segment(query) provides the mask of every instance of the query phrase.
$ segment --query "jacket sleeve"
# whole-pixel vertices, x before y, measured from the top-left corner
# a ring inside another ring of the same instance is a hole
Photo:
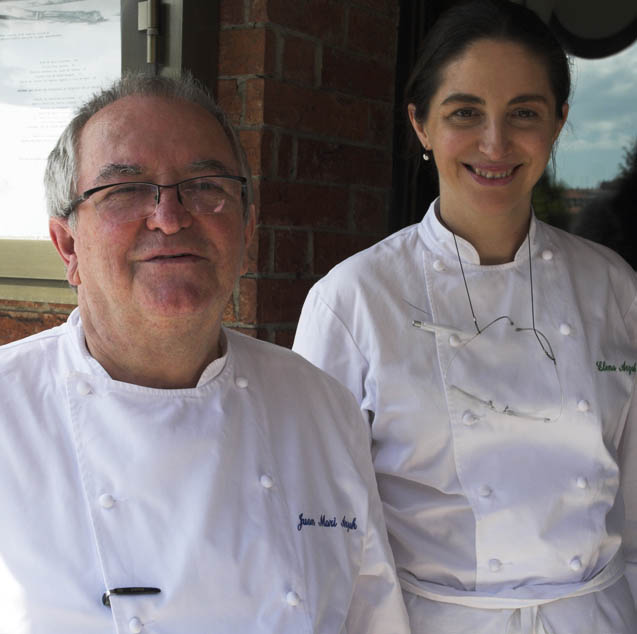
[[[346,634],[410,634],[411,630],[386,531],[381,502],[377,488],[370,452],[366,449],[363,440],[365,422],[361,419],[361,438],[357,443],[363,473],[368,484],[368,502],[367,531],[363,544],[360,570],[354,588],[346,622]],[[356,416],[360,419],[360,415],[357,411]]]
[[[622,439],[619,450],[619,458],[621,478],[621,490],[625,507],[625,522],[623,536],[623,549],[626,562],[626,577],[628,581],[637,607],[637,377],[633,384],[633,392],[627,415]],[[628,332],[632,342],[637,342],[637,297],[627,315]]]
[[[330,306],[322,298],[315,286],[310,291],[305,301],[299,321],[293,346],[293,350],[307,359],[316,366],[330,374],[353,393],[360,407],[364,398],[365,392],[364,378],[367,372],[368,364],[361,351],[356,344],[348,327]]]

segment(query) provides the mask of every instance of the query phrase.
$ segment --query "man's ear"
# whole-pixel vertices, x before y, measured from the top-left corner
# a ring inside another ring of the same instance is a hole
[[[78,260],[75,250],[75,238],[69,224],[68,219],[56,218],[50,218],[49,223],[49,231],[51,239],[55,247],[64,263],[69,284],[76,287],[81,283]]]
[[[247,272],[248,266],[248,250],[253,238],[256,226],[256,208],[254,204],[250,204],[247,217],[244,224],[244,243],[245,247],[241,271],[241,275],[243,275]]]

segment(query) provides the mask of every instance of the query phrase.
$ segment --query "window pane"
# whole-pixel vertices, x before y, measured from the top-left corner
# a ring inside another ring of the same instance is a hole
[[[45,160],[60,133],[70,119],[74,108],[96,90],[119,76],[121,66],[120,43],[120,0],[80,0],[51,3],[35,3],[31,0],[11,0],[0,3],[0,136],[3,145],[0,162],[0,238],[34,238],[49,237],[42,182]]]

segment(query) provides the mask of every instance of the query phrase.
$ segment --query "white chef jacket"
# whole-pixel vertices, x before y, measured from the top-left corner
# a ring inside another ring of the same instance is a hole
[[[353,398],[340,384],[288,350],[226,330],[227,354],[209,366],[194,389],[154,389],[113,381],[87,350],[77,309],[64,325],[0,348],[0,634],[97,634],[139,632],[147,634],[262,634],[407,633],[409,627],[386,536],[369,450],[369,433]],[[101,604],[106,589],[141,586],[161,588],[160,595],[110,596],[111,608]]]
[[[481,267],[475,247],[461,238],[456,238],[474,311],[483,334],[477,336],[452,234],[437,219],[434,202],[420,224],[410,226],[338,265],[311,289],[302,312],[293,348],[350,388],[372,424],[374,462],[389,535],[415,634],[491,634],[546,631],[552,634],[635,634],[637,619],[623,567],[637,597],[637,406],[635,402],[635,363],[637,359],[637,283],[634,271],[612,251],[531,219],[529,236],[510,263]],[[555,365],[542,350],[532,329],[529,247],[531,255],[535,324],[556,358]]]

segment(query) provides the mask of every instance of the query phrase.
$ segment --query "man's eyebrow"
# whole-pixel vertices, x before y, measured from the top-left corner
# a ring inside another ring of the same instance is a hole
[[[110,163],[105,165],[100,169],[96,182],[104,181],[104,182],[112,180],[115,176],[124,176],[139,175],[143,173],[143,170],[141,166],[134,164],[128,164]]]
[[[189,166],[189,170],[201,172],[213,172],[221,174],[233,174],[236,170],[236,168],[231,169],[228,165],[221,161],[216,159],[205,159],[192,162]]]

